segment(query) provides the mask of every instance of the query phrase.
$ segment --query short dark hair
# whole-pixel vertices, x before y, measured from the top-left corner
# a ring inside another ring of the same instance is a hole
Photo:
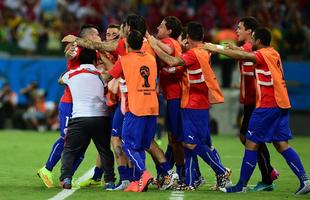
[[[204,35],[203,27],[202,26],[199,22],[194,21],[187,23],[187,33],[190,39],[194,40],[195,41],[203,41]]]
[[[187,27],[183,27],[182,30],[181,34],[181,38],[182,40],[186,39],[187,35]]]
[[[112,23],[114,24],[109,24],[107,28],[109,29],[110,28],[115,28],[119,30],[120,30],[120,26],[121,25],[117,24]]]
[[[251,17],[245,17],[240,19],[239,22],[243,22],[243,24],[245,28],[245,30],[251,29],[253,33],[256,29],[257,29],[259,25],[258,21],[254,17],[250,16]]]
[[[84,37],[90,29],[94,28],[94,29],[98,30],[99,33],[99,28],[97,26],[90,24],[86,24],[84,25],[80,28],[79,37]]]
[[[131,49],[132,48],[134,50],[140,50],[142,46],[143,42],[143,36],[139,31],[133,30],[132,29],[126,39],[127,42]]]
[[[95,62],[97,58],[96,52],[95,50],[87,49],[88,48],[83,48],[80,52],[79,56],[79,60],[80,64],[93,64],[94,60]]]
[[[142,16],[134,14],[130,14],[126,17],[125,22],[129,27],[130,25],[131,31],[133,30],[136,30],[140,32],[143,36],[146,34],[147,28],[145,20]]]
[[[174,39],[177,39],[181,33],[182,29],[182,24],[181,22],[177,17],[173,16],[168,16],[164,18],[165,23],[166,21],[166,26],[169,31],[169,29],[171,30],[170,37]]]
[[[258,28],[254,31],[254,35],[253,36],[255,41],[259,39],[260,39],[261,43],[265,46],[270,46],[271,38],[271,33],[269,29],[265,28]]]

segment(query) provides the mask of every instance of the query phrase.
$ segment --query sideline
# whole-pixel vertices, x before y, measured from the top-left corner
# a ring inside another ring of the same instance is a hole
[[[73,189],[64,189],[53,197],[48,199],[49,200],[63,200],[71,195],[80,188],[75,188]],[[89,170],[79,178],[78,178],[76,182],[78,185],[78,183],[86,180],[90,177],[92,176],[94,168],[92,168]]]

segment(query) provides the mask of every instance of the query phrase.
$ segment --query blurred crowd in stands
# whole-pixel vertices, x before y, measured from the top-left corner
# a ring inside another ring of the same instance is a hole
[[[257,18],[264,26],[268,26],[272,30],[273,38],[273,47],[279,49],[285,59],[301,60],[309,57],[310,47],[309,43],[310,29],[310,0],[304,0],[191,0],[0,0],[0,54],[9,55],[62,55],[62,45],[60,41],[63,36],[67,34],[77,34],[80,26],[86,23],[94,24],[105,30],[110,23],[120,23],[124,16],[132,12],[140,14],[144,16],[149,26],[149,32],[154,33],[158,24],[159,24],[164,16],[171,15],[177,16],[185,25],[188,21],[197,20],[201,22],[205,28],[206,32],[206,41],[213,41],[218,30],[225,28],[235,29],[238,18],[245,16],[251,15]]]
[[[0,93],[0,129],[8,128],[13,129],[32,129],[40,131],[51,130],[57,130],[59,127],[57,103],[50,101],[46,101],[45,98],[46,92],[42,89],[38,88],[38,84],[36,82],[32,82],[24,88],[23,88],[17,93],[12,90],[10,86],[7,82],[1,80]],[[24,95],[27,99],[26,105],[18,105],[18,95]]]

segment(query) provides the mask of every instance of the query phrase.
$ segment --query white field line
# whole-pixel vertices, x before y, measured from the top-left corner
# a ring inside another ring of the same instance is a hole
[[[182,191],[172,191],[170,196],[169,199],[170,200],[183,200],[184,198],[184,192]]]
[[[68,197],[73,194],[73,193],[79,189],[80,188],[76,188],[72,189],[64,189],[56,195],[53,197],[48,200],[62,200]],[[78,183],[86,180],[90,177],[92,176],[94,168],[91,168],[91,169],[87,171],[87,172],[77,179],[76,183],[78,184]]]

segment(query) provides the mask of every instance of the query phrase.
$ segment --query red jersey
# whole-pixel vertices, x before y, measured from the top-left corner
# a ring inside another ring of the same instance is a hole
[[[260,85],[256,85],[256,87],[261,87],[258,90],[260,94],[258,96],[262,97],[261,98],[260,108],[271,108],[278,107],[274,94],[274,89],[273,85],[267,85],[269,84],[264,85],[262,84],[258,84]],[[269,74],[270,71],[263,57],[260,52],[256,51],[254,53],[256,57],[256,62],[255,69],[256,77],[259,81],[267,83],[273,82],[272,79],[270,72]]]
[[[173,99],[177,99],[181,98],[181,92],[182,90],[181,85],[181,81],[183,76],[183,72],[180,70],[176,69],[176,67],[172,68],[165,64],[161,70],[159,75],[160,85],[162,91],[164,96],[167,100]],[[166,38],[161,40],[164,44],[168,45],[173,51],[171,55],[175,56],[179,56],[181,55],[176,55],[175,47],[172,38]],[[165,71],[165,69],[174,69],[173,72]]]
[[[239,61],[240,77],[241,78],[240,83],[240,103],[243,104],[255,104],[256,100],[256,88],[254,72],[253,62],[245,61]],[[252,52],[252,45],[249,41],[242,46],[243,51]]]
[[[126,111],[124,112],[128,112],[129,110],[127,98],[127,88],[124,76],[122,67],[120,59],[118,59],[115,63],[113,68],[108,72],[113,78],[117,79],[121,77],[123,79],[124,83],[122,83],[123,86],[121,87],[126,87],[125,91],[123,88],[122,94],[123,93],[124,93],[126,101],[125,101],[126,103],[125,108],[126,106]]]
[[[79,55],[82,49],[82,47],[77,47],[77,53],[75,57],[67,61],[67,70],[73,70],[79,67],[80,65],[79,59]],[[67,103],[72,103],[72,98],[71,93],[68,86],[65,86],[64,94],[62,96],[60,100],[60,102]],[[97,51],[97,58],[100,58],[100,55]]]
[[[68,71],[74,69],[78,68],[80,66],[79,59],[78,59],[82,48],[81,47],[77,47],[78,49],[77,48],[77,53],[75,57],[67,61],[67,69]],[[72,98],[71,93],[68,86],[65,86],[64,94],[62,96],[60,100],[60,102],[67,103],[72,103]]]
[[[185,107],[185,108],[196,109],[208,109],[210,106],[208,92],[208,88],[205,82],[195,84],[191,84],[189,90],[189,99],[188,103]],[[185,61],[185,69],[193,71],[201,69],[199,62],[193,50],[188,50],[188,51],[182,54],[181,58]],[[195,79],[200,79],[202,76],[202,72],[200,73],[190,75]]]

